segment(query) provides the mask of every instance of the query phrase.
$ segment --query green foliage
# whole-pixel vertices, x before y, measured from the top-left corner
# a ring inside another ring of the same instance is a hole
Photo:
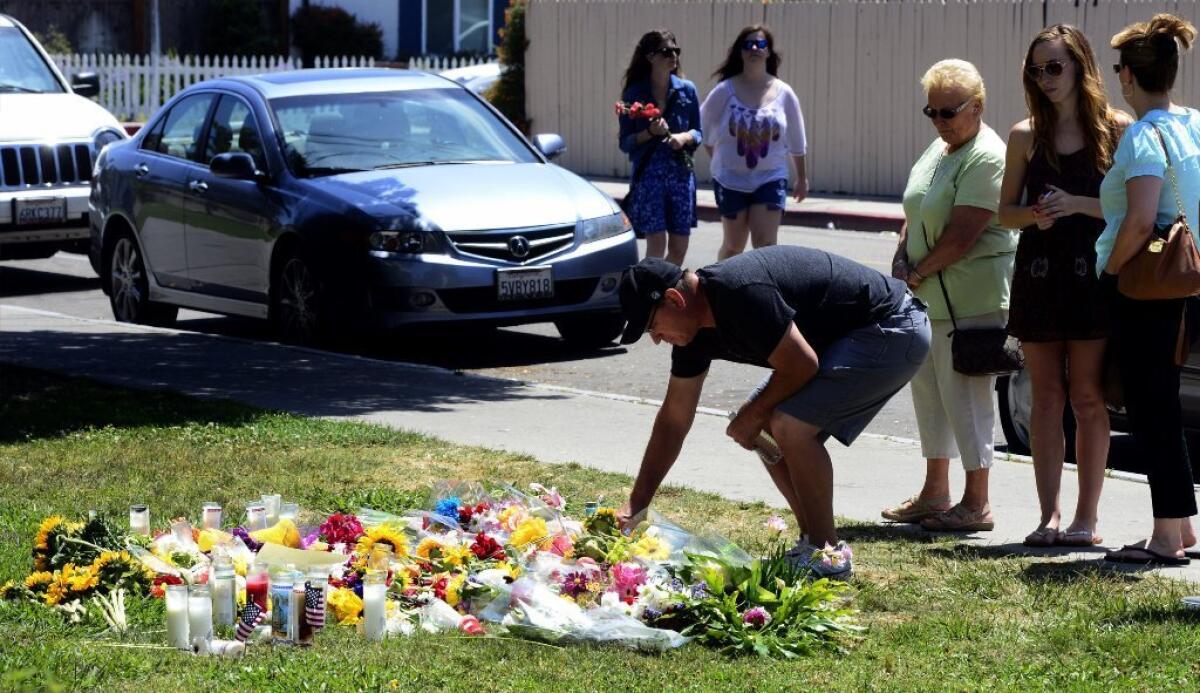
[[[353,489],[342,492],[332,492],[321,489],[309,495],[307,504],[325,514],[339,513],[356,514],[363,507],[392,514],[399,514],[423,507],[424,495],[423,491],[388,488],[373,488],[371,489]]]
[[[54,55],[61,54],[70,54],[75,52],[73,47],[68,37],[53,24],[51,24],[44,33],[34,33],[35,37],[47,53]]]
[[[382,31],[378,24],[358,22],[356,16],[338,7],[326,7],[313,4],[299,9],[291,16],[293,41],[300,53],[305,67],[312,67],[317,56],[364,56],[378,59],[382,57],[383,48]]]
[[[489,90],[486,97],[500,112],[527,136],[531,131],[531,124],[525,110],[525,54],[529,44],[525,29],[526,0],[510,0],[510,6],[505,12],[505,26],[500,31],[501,42],[497,49],[502,69],[501,77]]]
[[[51,568],[60,569],[69,562],[79,566],[90,564],[105,550],[119,551],[124,548],[124,535],[116,526],[101,515],[97,515],[86,523],[80,531],[64,536],[59,536],[50,559]]]
[[[209,55],[273,55],[279,53],[281,48],[268,31],[264,20],[262,3],[257,0],[210,0],[206,9],[204,41],[204,50]]]

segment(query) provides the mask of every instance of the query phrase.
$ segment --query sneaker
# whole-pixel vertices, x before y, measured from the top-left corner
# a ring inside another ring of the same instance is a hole
[[[846,581],[852,577],[853,571],[852,557],[853,553],[849,546],[843,541],[839,541],[837,545],[832,547],[827,544],[825,548],[814,551],[810,557],[809,568],[815,578],[826,578],[831,580]]]

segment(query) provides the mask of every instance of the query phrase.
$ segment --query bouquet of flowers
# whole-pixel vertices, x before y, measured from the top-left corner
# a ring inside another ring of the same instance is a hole
[[[622,101],[617,101],[614,105],[614,112],[618,117],[625,116],[635,119],[652,119],[661,117],[663,115],[660,109],[653,102],[644,104],[636,101],[631,103],[627,103]]]

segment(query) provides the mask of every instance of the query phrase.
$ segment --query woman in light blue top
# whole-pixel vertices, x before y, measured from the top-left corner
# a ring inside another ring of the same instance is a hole
[[[1180,53],[1189,48],[1197,33],[1192,23],[1171,14],[1158,14],[1149,22],[1135,23],[1113,37],[1111,45],[1120,51],[1120,61],[1116,66],[1124,98],[1139,118],[1121,137],[1111,166],[1100,187],[1100,202],[1106,225],[1096,244],[1097,266],[1113,303],[1112,344],[1116,351],[1130,429],[1147,468],[1154,520],[1150,538],[1108,553],[1107,560],[1136,564],[1181,565],[1189,562],[1184,550],[1197,542],[1190,518],[1197,513],[1192,473],[1183,432],[1179,398],[1180,370],[1174,359],[1183,326],[1185,299],[1133,300],[1117,290],[1117,278],[1123,267],[1143,249],[1156,228],[1168,227],[1180,212],[1186,214],[1193,229],[1200,220],[1200,112],[1175,105],[1169,96],[1177,73]]]

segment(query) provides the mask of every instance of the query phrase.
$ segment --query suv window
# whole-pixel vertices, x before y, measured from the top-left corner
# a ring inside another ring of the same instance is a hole
[[[244,101],[234,96],[223,95],[218,105],[209,130],[203,157],[203,162],[208,162],[219,154],[230,152],[243,152],[251,155],[257,168],[261,171],[266,170],[262,147],[262,142],[253,113]]]
[[[40,55],[21,30],[14,26],[0,27],[0,92],[11,92],[62,93],[64,89]]]
[[[195,160],[198,140],[207,115],[216,96],[206,93],[187,97],[175,104],[163,122],[161,133],[157,136],[153,133],[147,137],[147,147],[156,152],[183,159]],[[153,139],[153,147],[148,146]]]

